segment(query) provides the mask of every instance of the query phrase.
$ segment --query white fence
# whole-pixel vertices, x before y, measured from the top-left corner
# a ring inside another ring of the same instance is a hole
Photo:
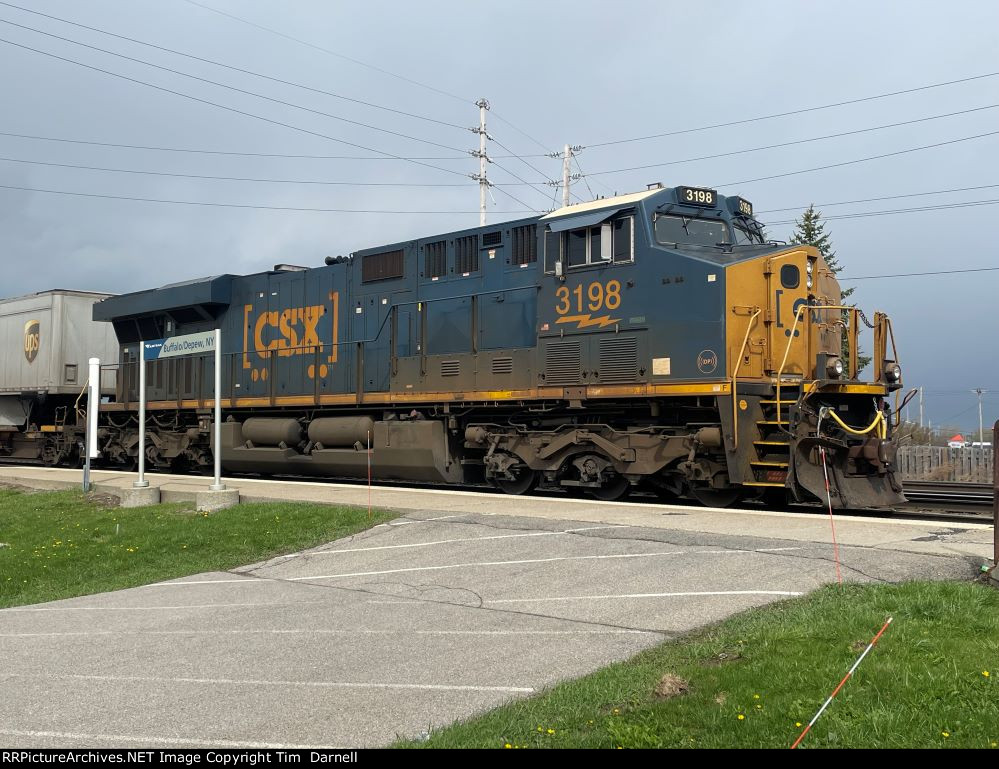
[[[897,463],[902,480],[920,480],[950,482],[991,483],[993,476],[994,448],[952,448],[932,446],[919,446],[909,445],[898,448]]]

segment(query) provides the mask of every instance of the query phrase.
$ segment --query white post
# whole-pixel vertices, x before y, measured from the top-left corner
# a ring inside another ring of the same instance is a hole
[[[147,488],[150,484],[145,479],[145,435],[146,413],[146,375],[145,342],[139,341],[139,411],[138,420],[139,426],[138,449],[138,478],[133,484],[133,488]]]
[[[570,201],[571,167],[570,168],[571,150],[569,145],[565,143],[563,155],[563,207],[569,206]]]
[[[986,392],[981,388],[977,388],[974,392],[978,395],[979,434],[979,442],[980,454],[983,459],[985,455],[983,423],[982,400],[983,394]]]
[[[222,359],[221,350],[221,330],[215,328],[214,378],[214,482],[209,488],[214,491],[224,491],[226,487],[221,478],[221,380]]]
[[[97,435],[98,415],[100,399],[100,360],[96,358],[89,358],[88,363],[88,389],[87,416],[85,428],[85,444],[84,451],[85,455],[83,481],[83,492],[90,491],[91,459],[98,456],[97,445]]]
[[[490,161],[487,154],[486,141],[489,137],[486,128],[486,112],[489,108],[489,103],[484,97],[475,103],[479,107],[480,117],[480,125],[469,130],[479,135],[479,149],[470,151],[471,156],[479,158],[479,174],[470,174],[471,178],[479,183],[480,195],[480,226],[486,225],[486,202],[487,192],[490,185],[487,174],[487,165]]]
[[[923,392],[924,388],[921,386],[919,389],[919,424],[922,429],[924,422],[923,399]]]

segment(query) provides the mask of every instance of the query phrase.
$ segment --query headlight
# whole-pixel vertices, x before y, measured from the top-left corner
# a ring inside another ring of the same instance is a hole
[[[837,357],[828,359],[826,369],[827,375],[831,378],[840,378],[844,372],[844,366],[842,360]]]
[[[885,366],[885,378],[892,383],[896,383],[901,380],[902,374],[899,364],[890,361],[886,361]]]
[[[806,279],[806,287],[807,289],[811,289],[813,285],[813,281],[810,275]]]
[[[806,274],[810,276],[813,272],[814,268],[814,263],[811,261],[807,261],[806,268]]]

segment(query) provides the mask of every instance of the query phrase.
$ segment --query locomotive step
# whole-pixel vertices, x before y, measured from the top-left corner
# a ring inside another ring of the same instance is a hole
[[[758,440],[753,442],[754,445],[767,446],[778,446],[782,447],[789,448],[790,445],[788,441],[770,441]]]
[[[759,425],[787,425],[789,421],[785,420],[760,420],[756,422]]]
[[[775,399],[760,400],[759,403],[762,405],[794,405],[798,400],[790,400],[782,399],[779,401]]]
[[[759,487],[786,488],[786,484],[782,482],[751,481],[749,482],[744,482],[742,485],[746,486]]]
[[[788,468],[789,464],[788,462],[770,461],[751,461],[749,465],[756,466],[765,467]]]

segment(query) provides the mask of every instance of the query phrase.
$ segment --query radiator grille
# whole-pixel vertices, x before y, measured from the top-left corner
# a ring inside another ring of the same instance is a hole
[[[603,339],[599,341],[599,381],[603,383],[619,383],[632,382],[637,379],[637,341],[635,337],[619,337],[610,339]]]
[[[580,344],[578,340],[570,342],[559,342],[548,345],[546,353],[545,383],[556,385],[579,384],[581,377],[581,365]]]
[[[499,357],[492,359],[492,365],[491,370],[493,374],[508,374],[513,372],[513,359],[510,357]]]
[[[447,361],[441,361],[441,376],[447,377],[450,376],[458,376],[460,373],[460,361],[456,360],[449,360]]]

